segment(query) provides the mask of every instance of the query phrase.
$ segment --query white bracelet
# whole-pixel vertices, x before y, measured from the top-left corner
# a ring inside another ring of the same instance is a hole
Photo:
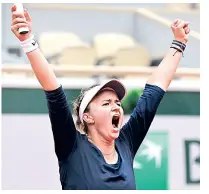
[[[36,42],[35,38],[33,34],[31,37],[26,40],[22,41],[20,41],[20,45],[25,53],[27,53],[31,52],[35,50],[39,47],[37,41]]]

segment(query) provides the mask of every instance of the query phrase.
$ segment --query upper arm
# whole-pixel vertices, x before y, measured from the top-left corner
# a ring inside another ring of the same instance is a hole
[[[158,107],[162,99],[165,92],[160,88],[157,86],[146,84],[144,91],[130,117],[128,121],[123,127],[121,130],[121,132],[125,137],[134,155],[135,155],[139,147],[147,133],[148,130],[151,124],[156,113]]]
[[[53,133],[54,140],[55,146],[55,151],[57,156],[59,160],[62,160],[67,157],[71,152],[73,148],[74,144],[76,140],[76,130],[72,116],[69,107],[67,100],[67,98],[61,86],[60,87],[52,91],[45,91],[50,120]]]

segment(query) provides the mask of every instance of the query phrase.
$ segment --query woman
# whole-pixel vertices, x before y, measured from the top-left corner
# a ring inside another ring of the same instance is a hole
[[[11,28],[16,37],[20,40],[20,45],[27,55],[36,76],[45,92],[46,96],[55,145],[55,150],[59,163],[60,181],[64,190],[69,189],[98,189],[120,189],[132,190],[136,189],[133,167],[133,163],[134,157],[150,126],[155,115],[160,102],[172,79],[185,49],[188,37],[190,31],[189,24],[181,20],[174,21],[171,26],[175,39],[164,58],[155,71],[149,78],[145,86],[143,94],[140,98],[127,123],[123,127],[123,110],[121,106],[121,101],[124,97],[126,93],[125,87],[117,80],[112,80],[101,85],[94,86],[82,91],[75,103],[74,107],[74,111],[77,118],[75,127],[62,86],[58,82],[52,68],[48,63],[44,57],[32,35],[32,21],[29,13],[25,10],[23,15],[16,13],[16,7],[12,6],[12,23]],[[20,35],[17,29],[21,27],[29,27],[29,34]],[[79,132],[83,130],[84,134]]]

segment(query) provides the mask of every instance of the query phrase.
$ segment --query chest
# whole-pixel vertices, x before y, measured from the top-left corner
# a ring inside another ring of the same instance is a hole
[[[121,149],[118,149],[118,162],[115,164],[107,164],[104,159],[98,151],[99,150],[88,150],[87,147],[85,152],[77,150],[75,154],[71,156],[70,160],[68,162],[65,166],[65,176],[64,180],[65,184],[76,189],[102,190],[124,190],[122,189],[131,190],[136,189],[132,161],[129,156],[130,156],[126,149],[126,151],[121,152]]]

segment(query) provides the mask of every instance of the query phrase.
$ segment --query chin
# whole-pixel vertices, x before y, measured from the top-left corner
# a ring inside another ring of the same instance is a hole
[[[112,140],[113,139],[114,140],[118,138],[119,136],[120,130],[116,132],[115,131],[111,132],[110,136]]]

